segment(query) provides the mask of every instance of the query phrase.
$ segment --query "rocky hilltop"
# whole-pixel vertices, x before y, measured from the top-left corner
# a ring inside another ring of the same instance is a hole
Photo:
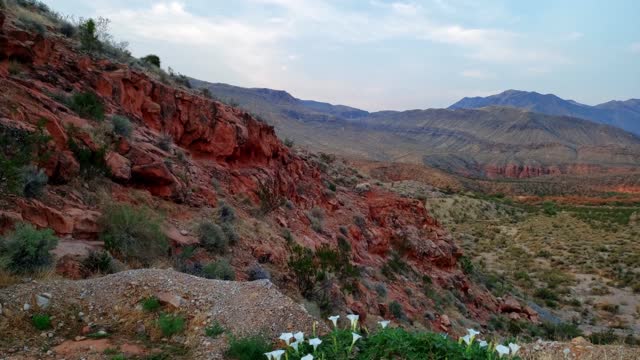
[[[636,170],[639,163],[640,137],[619,128],[586,120],[581,112],[562,111],[554,112],[545,107],[521,106],[520,97],[513,95],[503,102],[489,98],[464,100],[448,109],[368,112],[344,106],[311,102],[319,105],[311,106],[309,101],[297,99],[287,93],[264,89],[248,89],[222,84],[212,84],[195,80],[190,81],[195,87],[208,89],[213,95],[228,102],[235,103],[259,115],[275,127],[279,134],[316,150],[333,152],[370,160],[421,164],[451,173],[476,178],[504,178],[519,179],[553,175],[627,174]],[[617,117],[628,119],[629,110]],[[578,105],[567,102],[568,106],[583,109]]]

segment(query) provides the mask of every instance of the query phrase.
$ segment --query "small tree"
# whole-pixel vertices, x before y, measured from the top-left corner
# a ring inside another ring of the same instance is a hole
[[[93,19],[89,19],[79,25],[78,31],[81,44],[83,50],[92,52],[101,50],[102,45],[98,37],[96,23]]]
[[[159,68],[160,68],[161,64],[161,62],[159,56],[152,54],[150,54],[140,59],[146,63],[151,64]]]

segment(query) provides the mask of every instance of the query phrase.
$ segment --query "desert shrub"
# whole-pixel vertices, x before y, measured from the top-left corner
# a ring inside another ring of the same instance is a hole
[[[227,238],[228,242],[229,245],[233,245],[237,243],[239,236],[236,231],[236,229],[233,223],[225,222],[226,223],[222,223],[221,227],[223,231]]]
[[[71,136],[68,141],[69,148],[73,153],[80,166],[80,175],[86,179],[92,179],[98,177],[107,175],[109,172],[105,160],[105,156],[108,149],[104,146],[95,151],[83,145],[78,144]]]
[[[208,221],[204,221],[199,224],[197,231],[199,239],[200,245],[209,251],[214,252],[221,253],[225,252],[229,243],[228,237],[220,226],[212,222]]]
[[[27,30],[35,32],[39,34],[45,34],[46,28],[36,17],[25,14],[20,14],[18,17],[19,23]]]
[[[474,266],[472,262],[469,258],[465,256],[461,256],[460,259],[460,264],[462,269],[464,273],[468,275],[473,273],[474,269]]]
[[[394,318],[398,319],[400,320],[405,318],[405,314],[403,308],[401,304],[394,300],[388,305],[390,313],[394,316]]]
[[[218,208],[218,214],[220,222],[225,223],[230,223],[234,221],[235,221],[236,217],[235,210],[231,206],[224,202],[220,202]]]
[[[233,268],[230,264],[228,260],[224,259],[219,259],[204,266],[202,270],[204,277],[209,279],[230,280],[235,280],[235,272]]]
[[[144,311],[151,312],[157,311],[161,306],[160,302],[158,298],[154,296],[151,296],[144,299],[143,299],[141,304]]]
[[[395,274],[404,274],[408,269],[408,265],[401,257],[398,253],[394,251],[391,255],[391,257],[383,266],[381,270],[384,275],[391,280],[395,279]]]
[[[182,332],[185,328],[186,323],[184,317],[180,315],[168,314],[161,314],[157,322],[158,326],[165,337],[169,337]]]
[[[63,21],[61,25],[59,26],[58,31],[66,37],[69,38],[73,38],[76,33],[76,27],[72,24],[66,21]]]
[[[75,93],[67,100],[67,106],[81,117],[100,121],[104,119],[104,105],[99,97],[94,93],[88,90],[87,92]]]
[[[375,286],[375,290],[378,295],[378,296],[383,298],[387,296],[387,289],[384,283],[377,283]]]
[[[50,155],[47,149],[47,144],[51,138],[44,131],[44,122],[41,121],[38,125],[37,131],[31,132],[16,128],[5,127],[0,125],[0,193],[24,194],[25,186],[25,169],[35,163],[46,161]]]
[[[215,321],[213,321],[215,322],[211,325],[205,328],[205,332],[206,336],[213,338],[217,337],[225,332],[225,329],[221,326],[219,322]]]
[[[104,210],[101,220],[103,230],[100,236],[108,250],[124,259],[138,261],[145,265],[149,264],[154,260],[166,256],[169,248],[166,237],[161,227],[162,218],[146,207],[134,207],[128,204],[117,203],[108,205]]]
[[[243,338],[230,337],[229,342],[229,348],[226,353],[226,357],[237,360],[251,360],[264,358],[264,353],[271,351],[271,343],[263,336],[256,335]]]
[[[151,64],[159,68],[161,67],[161,62],[159,56],[152,54],[150,54],[140,59],[146,63]]]
[[[78,33],[81,44],[83,50],[91,52],[98,51],[102,49],[102,45],[98,37],[96,21],[92,19],[88,19],[80,24],[78,27]]]
[[[547,201],[542,204],[542,207],[543,213],[549,216],[554,216],[557,214],[558,210],[556,203],[549,201]]]
[[[51,329],[52,327],[52,322],[50,316],[46,314],[34,314],[31,319],[32,324],[36,329],[41,331]]]
[[[288,262],[288,266],[293,272],[296,278],[298,287],[301,291],[303,295],[308,296],[313,288],[315,280],[316,269],[314,263],[313,252],[311,249],[303,247],[297,244],[292,244],[290,255]]]
[[[53,257],[50,253],[57,245],[58,239],[54,234],[53,230],[49,229],[38,230],[30,224],[21,223],[15,226],[15,230],[4,237],[4,239],[0,239],[0,265],[13,273],[32,273],[48,267],[52,264]]]
[[[307,213],[307,217],[311,223],[311,227],[314,231],[318,233],[322,233],[324,228],[323,222],[324,218],[324,213],[321,208],[316,207]]]
[[[171,148],[173,143],[173,139],[171,135],[167,133],[163,133],[159,138],[157,144],[159,148],[165,151],[169,151]]]
[[[266,279],[270,279],[271,277],[269,271],[257,264],[255,264],[249,268],[247,272],[248,280],[251,281]]]
[[[205,88],[201,88],[203,89],[200,89],[202,96],[203,96],[209,99],[213,99],[213,95],[210,90],[211,89]]]
[[[44,170],[40,169],[35,166],[28,166],[22,169],[23,175],[23,195],[27,198],[40,198],[48,182],[48,176],[45,174]]]
[[[570,323],[565,323],[563,322],[555,324],[548,322],[544,322],[537,328],[542,331],[541,336],[546,339],[560,341],[573,339],[574,338],[583,335],[582,330],[579,329],[577,325]]]
[[[113,130],[115,134],[128,138],[130,137],[133,130],[133,126],[130,120],[123,116],[115,115],[111,117],[111,121],[113,126]]]
[[[284,141],[284,145],[290,148],[292,148],[294,146],[294,142],[293,140],[289,138],[285,138]]]
[[[593,344],[600,345],[606,345],[615,343],[619,342],[620,338],[618,335],[616,335],[613,329],[609,329],[602,332],[595,332],[588,336],[589,341]]]
[[[10,61],[8,67],[9,74],[15,76],[15,75],[19,75],[23,70],[23,68],[21,64],[17,61]]]
[[[108,251],[91,251],[88,256],[84,259],[82,263],[85,270],[92,273],[110,274],[114,272],[113,259]]]

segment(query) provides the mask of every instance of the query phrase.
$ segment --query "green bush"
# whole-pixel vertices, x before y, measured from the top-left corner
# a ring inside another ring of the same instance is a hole
[[[248,280],[251,281],[266,279],[271,279],[271,276],[268,270],[264,269],[264,268],[257,264],[255,264],[248,269],[247,274]]]
[[[52,328],[52,324],[50,316],[46,314],[36,314],[31,317],[32,324],[36,329],[41,331],[50,329]]]
[[[113,125],[113,129],[114,133],[123,137],[128,138],[130,137],[133,130],[133,126],[130,120],[123,116],[115,115],[111,117],[111,121]]]
[[[556,203],[549,201],[547,201],[542,204],[542,207],[543,213],[549,216],[554,216],[557,214],[558,210]]]
[[[48,176],[45,174],[44,170],[40,169],[35,166],[31,165],[23,168],[23,182],[24,186],[23,191],[23,195],[27,198],[40,198],[48,182]]]
[[[105,244],[105,248],[126,260],[133,260],[138,261],[147,266],[156,259],[167,256],[169,245],[161,226],[163,219],[146,207],[134,207],[128,204],[118,203],[109,205],[104,209],[101,221],[103,230],[100,236]]]
[[[101,99],[93,92],[87,91],[88,92],[75,93],[68,100],[67,106],[81,117],[101,121],[104,119],[104,106]]]
[[[271,343],[263,336],[256,335],[244,338],[231,337],[229,341],[229,348],[225,355],[229,358],[237,360],[252,360],[265,358],[264,353],[271,351]]]
[[[158,298],[154,296],[150,296],[142,300],[142,307],[144,311],[151,312],[157,311],[161,306],[160,302]]]
[[[217,337],[225,332],[225,330],[216,320],[213,324],[205,328],[205,332],[206,336],[213,338]]]
[[[223,230],[220,226],[212,222],[208,221],[204,221],[199,224],[197,231],[199,239],[200,245],[209,251],[214,252],[220,253],[224,253],[229,243],[227,236]]]
[[[167,314],[161,314],[157,322],[158,325],[164,337],[170,337],[176,334],[180,333],[184,331],[186,322],[183,316],[179,315]]]
[[[460,259],[460,264],[462,269],[464,273],[468,275],[473,273],[474,269],[474,266],[470,258],[469,258],[465,256],[461,256]]]
[[[32,273],[49,267],[53,261],[53,257],[50,253],[50,250],[54,249],[58,243],[58,239],[54,234],[53,230],[49,229],[38,230],[30,224],[23,224],[17,224],[14,232],[8,234],[5,238],[0,241],[0,265],[14,273]]]
[[[87,271],[91,273],[110,274],[114,272],[113,259],[109,252],[104,250],[102,251],[91,251],[87,257],[82,262],[83,266]]]
[[[151,64],[159,68],[161,67],[161,62],[159,56],[152,54],[150,54],[140,59],[146,63]]]
[[[235,280],[235,272],[233,268],[230,264],[228,260],[224,259],[219,259],[204,266],[202,271],[203,271],[204,277],[210,279],[231,280]]]

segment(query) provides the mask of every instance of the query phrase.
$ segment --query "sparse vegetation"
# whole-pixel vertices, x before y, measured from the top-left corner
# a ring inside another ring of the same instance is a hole
[[[0,239],[0,267],[4,268],[13,273],[22,274],[26,274],[33,273],[47,268],[53,263],[53,257],[50,253],[50,250],[54,249],[58,242],[58,238],[56,237],[51,229],[46,229],[38,230],[30,224],[21,223],[16,226],[14,231]]]
[[[204,266],[202,271],[204,276],[209,279],[230,280],[235,280],[235,271],[227,259],[219,259]]]
[[[44,171],[45,170],[30,165],[23,168],[23,184],[24,182],[23,195],[27,198],[37,198],[41,197],[46,186],[48,182],[48,177]]]
[[[158,310],[161,306],[161,305],[158,298],[154,296],[151,296],[144,299],[143,300],[141,304],[144,311],[150,312],[154,312]]]
[[[161,228],[162,218],[146,207],[135,207],[122,203],[110,204],[104,208],[101,222],[103,230],[100,236],[105,243],[105,248],[126,260],[132,260],[148,265],[154,260],[168,255],[169,246],[164,233]]]
[[[263,358],[265,353],[271,351],[271,343],[263,336],[255,335],[257,336],[253,336],[242,338],[230,337],[229,342],[229,348],[225,355],[228,357],[237,360],[253,360]]]
[[[186,323],[185,319],[182,315],[168,314],[161,314],[157,322],[158,326],[165,337],[170,337],[174,335],[178,334],[184,331]]]
[[[199,237],[200,245],[209,251],[217,253],[224,253],[229,245],[229,240],[227,234],[223,230],[221,226],[210,221],[204,221],[199,224],[197,232]]]
[[[114,133],[123,137],[128,138],[130,137],[133,130],[133,126],[130,120],[123,116],[115,115],[111,117]]]
[[[205,334],[209,337],[213,338],[217,338],[217,337],[225,332],[225,329],[221,326],[219,322],[215,321],[211,325],[206,327],[205,330]]]
[[[104,119],[104,106],[101,100],[94,92],[88,91],[73,94],[67,101],[67,106],[81,117],[94,120],[101,121]]]
[[[113,258],[108,251],[91,251],[88,256],[82,262],[84,269],[90,273],[110,274],[114,272]]]
[[[33,326],[38,330],[42,331],[47,330],[52,328],[52,322],[50,316],[46,314],[34,314],[31,319],[32,323]]]

